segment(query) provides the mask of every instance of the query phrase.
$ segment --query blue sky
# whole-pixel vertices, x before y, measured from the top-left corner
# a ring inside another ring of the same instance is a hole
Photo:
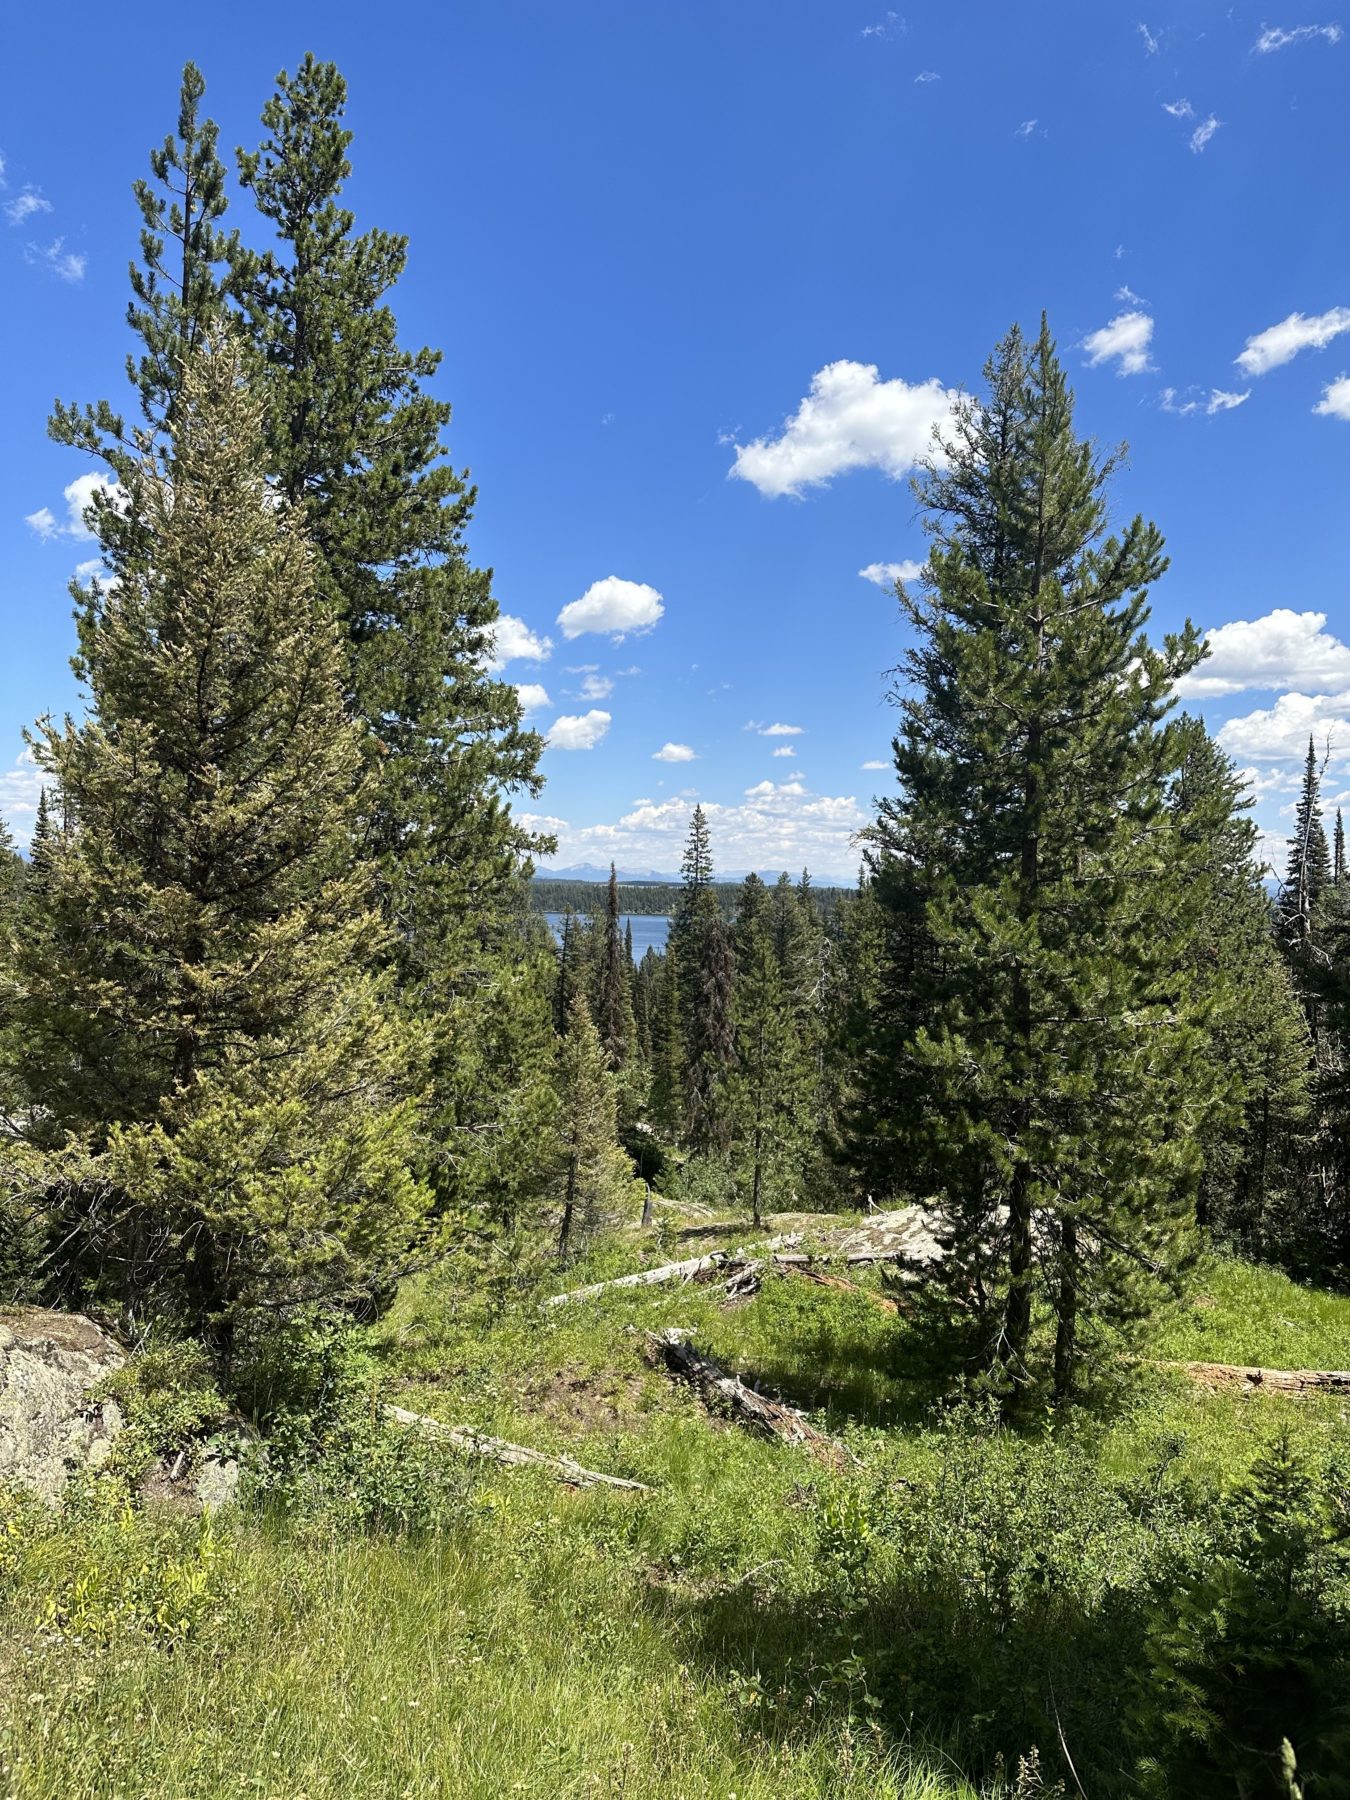
[[[22,839],[36,794],[20,731],[37,713],[76,706],[67,579],[94,547],[70,532],[67,487],[88,470],[44,435],[52,398],[123,397],[126,273],[138,226],[129,185],[173,121],[182,61],[199,61],[225,146],[252,145],[273,75],[312,49],[348,76],[357,222],[408,233],[412,265],[395,299],[405,339],[443,346],[453,454],[481,488],[471,550],[495,569],[509,679],[542,690],[531,719],[552,736],[539,815],[556,822],[562,861],[674,867],[694,794],[710,808],[719,864],[849,874],[892,729],[885,676],[904,646],[894,598],[858,571],[924,554],[905,474],[954,387],[974,384],[994,339],[1046,307],[1077,390],[1081,428],[1132,447],[1116,505],[1157,518],[1174,561],[1153,599],[1158,631],[1189,617],[1217,636],[1198,705],[1252,779],[1275,848],[1310,729],[1331,742],[1328,795],[1350,787],[1350,270],[1343,211],[1350,147],[1350,34],[1320,0],[1144,7],[1103,0],[929,0],[888,10],[864,0],[516,0],[516,4],[182,8],[132,32],[116,9],[57,3],[14,12],[0,87],[0,306],[5,430],[0,435],[0,585],[8,650],[0,666],[0,804]]]

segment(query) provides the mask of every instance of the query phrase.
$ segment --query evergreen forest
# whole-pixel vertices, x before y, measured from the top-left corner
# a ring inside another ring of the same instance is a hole
[[[1118,516],[1119,460],[1082,421],[1048,318],[1010,325],[913,484],[928,560],[894,588],[893,756],[848,889],[797,870],[721,881],[715,810],[692,804],[678,885],[539,880],[557,846],[528,823],[545,745],[492,659],[499,601],[472,548],[476,488],[449,456],[440,351],[402,338],[396,305],[410,244],[353,213],[344,76],[312,55],[276,79],[253,147],[228,162],[193,64],[134,190],[127,380],[55,405],[47,430],[107,478],[89,504],[104,572],[71,585],[82,712],[31,725],[43,796],[30,847],[0,857],[0,1392],[6,1327],[79,1314],[126,1353],[90,1404],[115,1403],[121,1427],[104,1461],[73,1473],[56,1505],[29,1490],[0,1436],[0,1794],[43,1800],[99,1795],[795,1797],[1327,1797],[1350,1794],[1350,896],[1342,818],[1322,803],[1328,745],[1310,741],[1286,867],[1263,867],[1244,777],[1175,690],[1208,654],[1199,630],[1150,628],[1169,560],[1159,525]],[[667,947],[633,957],[630,914],[670,914]],[[220,1504],[189,1503],[189,1481],[226,1462],[235,1483]]]

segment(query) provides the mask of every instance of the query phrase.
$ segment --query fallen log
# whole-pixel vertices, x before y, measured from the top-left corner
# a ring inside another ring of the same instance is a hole
[[[1178,1362],[1154,1361],[1153,1367],[1183,1371],[1198,1383],[1218,1391],[1267,1391],[1286,1394],[1297,1394],[1320,1391],[1350,1395],[1350,1371],[1318,1370],[1279,1370],[1260,1367],[1199,1362]]]
[[[642,1287],[678,1280],[690,1280],[732,1264],[743,1264],[749,1259],[745,1248],[735,1251],[718,1251],[607,1280],[546,1298],[541,1304],[546,1309],[589,1299],[609,1290]],[[787,1234],[770,1240],[761,1248],[772,1251],[800,1243],[802,1234]]]
[[[800,1410],[760,1394],[695,1349],[682,1328],[670,1327],[645,1335],[649,1351],[673,1375],[687,1380],[710,1406],[760,1434],[804,1449],[835,1468],[857,1460],[841,1441],[814,1427]]]
[[[627,1491],[652,1492],[647,1484],[598,1472],[584,1467],[568,1456],[549,1454],[487,1435],[467,1426],[456,1427],[388,1403],[384,1413],[399,1424],[424,1430],[462,1452],[490,1459],[505,1465],[540,1468],[570,1485],[581,1487],[600,1486]]]
[[[860,1284],[809,1266],[804,1266],[800,1261],[774,1258],[774,1266],[782,1268],[783,1272],[833,1290],[860,1294],[877,1308],[891,1315],[897,1315],[901,1309],[897,1300],[874,1289],[865,1287]]]

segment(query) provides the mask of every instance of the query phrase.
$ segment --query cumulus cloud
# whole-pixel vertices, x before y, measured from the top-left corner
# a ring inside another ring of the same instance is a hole
[[[957,396],[935,377],[912,386],[900,378],[881,381],[877,366],[842,359],[824,367],[812,377],[810,391],[776,437],[762,437],[737,448],[730,475],[751,482],[765,497],[797,496],[807,487],[822,485],[848,470],[870,467],[880,469],[892,479],[900,479],[934,448],[933,432],[949,415]]]
[[[46,246],[30,242],[25,246],[25,259],[31,264],[47,268],[56,277],[68,283],[77,283],[84,278],[88,259],[83,253],[67,252],[64,248],[64,239],[59,237]]]
[[[593,708],[584,715],[560,715],[546,734],[549,747],[564,750],[591,750],[604,738],[612,721],[609,712]]]
[[[908,559],[897,562],[873,562],[858,570],[859,577],[887,590],[893,589],[898,581],[909,582],[917,579],[922,573],[925,565],[917,561]]]
[[[48,213],[52,210],[50,202],[41,194],[40,190],[26,186],[16,197],[4,205],[5,216],[11,225],[17,226],[22,224],[34,215]]]
[[[1189,147],[1193,153],[1201,154],[1223,123],[1212,113],[1194,129],[1189,140]]]
[[[523,714],[529,714],[551,705],[550,697],[544,685],[534,683],[515,684]]]
[[[497,620],[494,631],[494,649],[487,664],[492,672],[500,671],[508,662],[519,660],[542,662],[548,659],[552,652],[553,645],[550,639],[534,632],[518,617],[503,613]]]
[[[852,881],[857,869],[857,834],[870,822],[855,796],[814,795],[799,782],[763,783],[749,790],[738,803],[726,804],[703,798],[719,869],[799,870],[809,866],[818,876]],[[560,862],[606,862],[612,858],[630,866],[675,869],[679,863],[694,798],[684,793],[666,800],[639,802],[616,821],[583,825],[525,815],[522,821],[529,830],[547,830],[558,838]]]
[[[757,726],[751,727],[766,737],[781,737],[802,735],[805,728],[798,725],[777,722],[764,726]]]
[[[1321,349],[1338,336],[1350,331],[1350,307],[1335,307],[1319,315],[1307,316],[1295,311],[1282,321],[1250,337],[1236,359],[1237,365],[1249,376],[1260,375],[1291,360],[1305,348]]]
[[[1142,373],[1150,370],[1149,351],[1155,322],[1147,313],[1135,310],[1118,315],[1105,326],[1089,334],[1083,341],[1082,347],[1088,352],[1089,363],[1094,366],[1114,359],[1117,364],[1117,373],[1122,376]]]
[[[1325,386],[1321,400],[1313,408],[1314,413],[1324,416],[1330,416],[1345,420],[1350,420],[1350,377],[1342,376]]]
[[[1169,103],[1162,103],[1162,109],[1174,118],[1189,119],[1194,117],[1194,110],[1188,99],[1183,98]]]
[[[621,641],[626,635],[651,629],[664,616],[663,596],[652,586],[622,579],[612,575],[592,584],[580,598],[565,605],[558,614],[557,622],[567,639],[573,639],[585,633],[609,634]]]
[[[696,754],[692,747],[684,744],[668,741],[657,751],[653,753],[653,759],[668,763],[686,763],[696,759]]]
[[[774,749],[771,754],[775,758],[795,758],[796,754],[795,746],[789,745],[783,745]]]
[[[97,534],[90,527],[89,518],[97,498],[101,497],[120,510],[125,498],[119,484],[110,477],[94,473],[88,473],[77,477],[63,489],[66,512],[65,521],[60,521],[48,506],[25,516],[25,522],[43,541],[65,536],[86,541],[94,539]]]
[[[1213,389],[1205,409],[1207,414],[1212,415],[1218,412],[1232,410],[1240,406],[1249,398],[1250,390],[1236,392]]]
[[[589,671],[583,679],[580,690],[581,697],[588,700],[601,700],[607,698],[613,693],[615,682],[613,678]]]
[[[1350,647],[1325,630],[1326,613],[1279,608],[1253,621],[1237,620],[1208,631],[1205,635],[1210,656],[1176,685],[1183,696],[1218,697],[1255,689],[1299,689],[1321,692],[1350,687]]]
[[[1293,692],[1280,695],[1272,707],[1228,720],[1215,735],[1220,746],[1235,758],[1259,761],[1300,760],[1305,756],[1310,737],[1319,748],[1330,742],[1334,761],[1343,762],[1350,743],[1350,689],[1339,693],[1311,695]]]
[[[861,766],[862,770],[867,771],[882,771],[890,767],[886,762],[876,759],[871,759],[864,762]]]
[[[1343,34],[1340,25],[1332,23],[1327,25],[1306,25],[1290,28],[1264,28],[1253,45],[1253,52],[1260,54],[1269,54],[1296,43],[1319,39],[1333,45],[1339,42]]]

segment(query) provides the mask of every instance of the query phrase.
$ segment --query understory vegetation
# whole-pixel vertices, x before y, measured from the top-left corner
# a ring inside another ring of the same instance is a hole
[[[266,101],[261,144],[237,156],[238,228],[197,69],[185,69],[177,127],[134,188],[143,226],[130,310],[133,423],[109,402],[56,408],[52,435],[102,462],[88,516],[103,572],[73,586],[84,714],[32,730],[45,790],[28,854],[0,853],[0,1302],[85,1311],[136,1353],[106,1388],[127,1420],[105,1466],[74,1478],[59,1510],[0,1491],[0,1793],[17,1797],[430,1795],[1251,1797],[1320,1800],[1350,1793],[1350,1305],[1350,890],[1339,814],[1329,843],[1313,744],[1280,892],[1268,893],[1241,775],[1176,694],[1207,653],[1192,626],[1149,640],[1149,595],[1168,565],[1156,525],[1110,522],[1117,453],[1082,438],[1049,325],[1007,332],[914,486],[932,548],[920,578],[898,585],[895,777],[861,843],[858,886],[819,895],[806,872],[717,883],[714,810],[694,807],[666,949],[634,963],[617,875],[552,936],[531,899],[542,744],[498,658],[498,602],[466,547],[475,491],[449,459],[433,349],[401,347],[390,301],[408,246],[347,211],[346,83],[311,56]],[[244,1463],[238,1504],[198,1514],[156,1476],[229,1456]],[[757,1436],[729,1372],[788,1408],[785,1438]],[[913,1231],[850,1263],[843,1229]],[[672,1380],[669,1329],[708,1380]],[[662,1283],[573,1290],[694,1260]],[[1294,1397],[1269,1377],[1302,1369],[1322,1377]]]

